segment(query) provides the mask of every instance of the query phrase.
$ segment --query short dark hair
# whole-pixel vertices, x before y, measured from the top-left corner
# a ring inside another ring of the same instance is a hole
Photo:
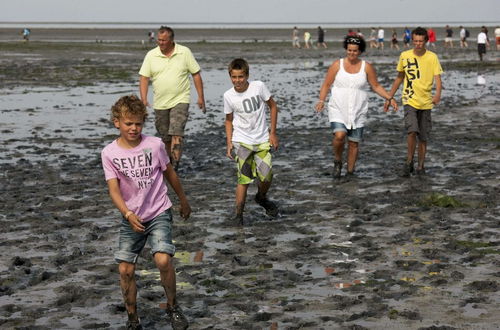
[[[365,50],[366,48],[366,43],[363,38],[356,36],[346,36],[344,39],[343,44],[343,48],[346,49],[349,44],[358,45],[359,49],[359,50],[362,54]]]
[[[158,33],[161,33],[168,32],[171,39],[174,39],[174,30],[171,28],[167,26],[162,26],[158,29]]]
[[[426,29],[421,27],[417,27],[411,32],[412,38],[413,40],[413,35],[425,36],[425,41],[428,41],[429,39],[429,37]]]
[[[129,115],[139,116],[143,118],[143,121],[145,121],[148,115],[146,106],[144,104],[136,95],[126,95],[128,96],[123,96],[112,106],[111,111],[111,120],[119,119]]]
[[[246,75],[248,76],[249,74],[249,67],[248,63],[245,59],[241,58],[237,58],[233,60],[232,60],[228,67],[228,71],[230,75],[231,73],[231,71],[234,70],[243,70]]]

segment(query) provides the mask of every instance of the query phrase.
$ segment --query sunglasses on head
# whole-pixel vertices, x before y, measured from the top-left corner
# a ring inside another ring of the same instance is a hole
[[[347,41],[347,43],[356,44],[360,44],[360,40],[357,38],[348,38]]]

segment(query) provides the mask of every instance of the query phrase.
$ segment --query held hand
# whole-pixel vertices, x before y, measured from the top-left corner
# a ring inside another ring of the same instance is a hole
[[[384,106],[383,108],[384,112],[388,112],[389,110],[390,103],[389,100],[387,100],[384,102]]]
[[[232,142],[230,142],[227,144],[226,155],[227,157],[232,160],[234,159],[232,155],[233,146]]]
[[[132,228],[135,232],[141,233],[145,231],[145,227],[142,225],[141,220],[136,214],[132,213],[128,218],[128,222],[129,222]]]
[[[204,98],[200,97],[199,97],[197,101],[198,106],[204,114],[206,113],[206,109],[205,102]]]
[[[144,105],[146,108],[150,107],[150,105],[148,101],[149,100],[144,100],[142,101]]]
[[[188,220],[190,216],[191,212],[191,209],[189,204],[186,199],[184,202],[181,202],[180,207],[180,215],[184,220]]]
[[[399,108],[397,103],[395,99],[392,99],[391,101],[391,105],[393,109],[395,112],[398,111]]]
[[[320,101],[322,100],[318,101],[316,105],[315,104],[315,109],[317,112],[321,112],[324,108],[324,101]]]
[[[271,146],[272,146],[274,150],[277,150],[279,146],[279,140],[277,134],[273,133],[271,133],[269,138],[269,142]]]

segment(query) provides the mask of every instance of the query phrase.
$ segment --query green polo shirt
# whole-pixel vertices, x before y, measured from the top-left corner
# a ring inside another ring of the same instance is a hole
[[[154,98],[153,103],[154,109],[169,109],[180,103],[190,103],[190,83],[189,76],[200,71],[200,67],[191,52],[189,48],[176,43],[174,50],[170,57],[163,55],[159,47],[157,47],[148,52],[145,57],[139,73],[142,76],[150,78],[152,82]]]

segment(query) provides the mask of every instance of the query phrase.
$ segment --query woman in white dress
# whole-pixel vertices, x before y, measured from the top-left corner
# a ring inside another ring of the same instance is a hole
[[[374,92],[389,101],[392,107],[397,111],[397,103],[378,82],[375,70],[372,65],[359,58],[360,54],[364,52],[366,47],[365,41],[358,37],[347,36],[344,40],[343,45],[346,50],[346,57],[333,62],[329,68],[320,91],[319,100],[315,107],[316,111],[322,111],[331,86],[331,94],[328,104],[328,112],[330,124],[333,131],[334,178],[341,178],[342,160],[346,135],[348,140],[347,167],[347,176],[353,175],[358,154],[359,144],[363,136],[363,130],[368,108],[367,84],[369,84]]]

